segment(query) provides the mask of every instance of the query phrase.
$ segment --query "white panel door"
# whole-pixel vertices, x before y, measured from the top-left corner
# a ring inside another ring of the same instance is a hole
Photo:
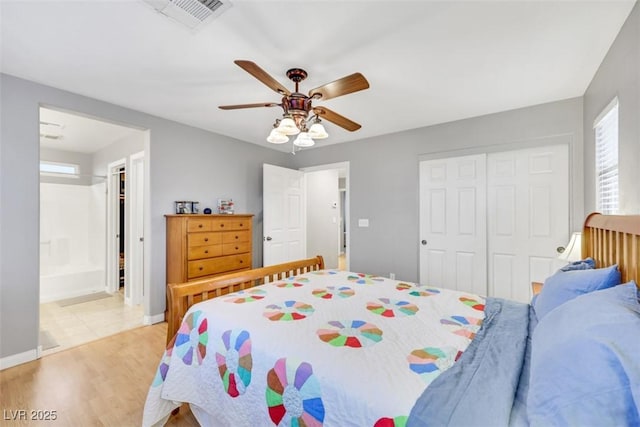
[[[125,289],[125,303],[131,305],[137,305],[142,304],[144,293],[144,181],[144,153],[139,153],[131,157],[130,192],[130,240],[130,248],[129,279],[125,282],[129,284]]]
[[[486,249],[486,154],[425,161],[420,162],[420,282],[424,284],[475,293],[483,295],[487,294]]]
[[[558,268],[556,248],[568,242],[569,232],[569,194],[568,145],[558,145],[488,154],[487,161],[488,208],[488,251],[489,295],[525,302],[531,301],[531,281],[542,281]]]
[[[304,173],[300,171],[264,164],[263,169],[263,266],[273,265],[294,260],[306,258],[305,221],[304,198]]]

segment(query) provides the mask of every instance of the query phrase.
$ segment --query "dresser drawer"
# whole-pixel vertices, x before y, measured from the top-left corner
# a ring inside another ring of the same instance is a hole
[[[231,218],[225,220],[225,229],[230,230],[246,230],[250,228],[251,222],[251,218]]]
[[[215,217],[211,218],[189,218],[187,225],[187,232],[194,232],[217,231],[234,230],[245,230],[250,228],[251,222],[251,218],[224,218]]]
[[[249,252],[251,246],[250,242],[238,242],[236,243],[226,243],[222,245],[222,255],[229,255],[242,253]]]
[[[214,257],[220,256],[224,254],[224,249],[222,245],[209,245],[207,246],[197,246],[189,247],[188,252],[188,260],[193,260]],[[240,253],[238,252],[231,252],[234,253]]]
[[[241,231],[233,231],[220,233],[222,234],[222,243],[224,244],[228,243],[243,242],[249,242],[251,235],[249,230],[245,231],[239,230]]]
[[[189,218],[187,222],[187,232],[199,232],[212,231],[214,226],[215,219],[211,218]]]
[[[197,246],[204,246],[220,244],[222,243],[222,234],[218,232],[203,232],[201,233],[189,233],[188,236],[187,243],[189,248]]]
[[[240,255],[232,255],[209,259],[197,260],[188,262],[188,273],[189,279],[210,275],[223,273],[242,269],[251,268],[251,254],[242,254]]]

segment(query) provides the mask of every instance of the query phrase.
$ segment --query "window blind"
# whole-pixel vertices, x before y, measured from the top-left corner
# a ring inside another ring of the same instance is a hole
[[[596,198],[597,210],[604,214],[614,214],[618,213],[619,199],[618,170],[618,102],[616,97],[603,111],[598,117],[594,125],[595,137]]]

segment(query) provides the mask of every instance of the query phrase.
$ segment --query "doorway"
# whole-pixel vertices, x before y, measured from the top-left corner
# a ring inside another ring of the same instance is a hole
[[[137,205],[142,206],[143,186],[134,194],[128,186],[135,185],[135,179],[129,179],[127,169],[135,171],[133,157],[126,152],[134,148],[140,161],[148,136],[148,132],[49,106],[40,106],[41,173],[40,204],[40,330],[39,355],[46,355],[105,336],[142,325],[144,310],[141,298],[134,304],[125,297],[127,286],[133,283],[128,267],[143,269],[142,262],[132,257],[136,250],[128,245],[131,232],[128,218],[132,203],[140,198]],[[117,244],[117,256],[112,259],[108,256],[111,231],[110,202],[112,194],[117,200],[117,228],[122,244]],[[113,186],[110,160],[114,153],[127,154],[117,166],[117,183]],[[116,281],[115,288],[110,281],[113,275]],[[116,271],[115,276],[110,273],[112,266]]]
[[[264,214],[263,265],[270,265],[320,254],[324,256],[326,268],[349,270],[349,162],[343,162],[304,168],[296,170],[264,164],[263,169],[263,210]]]

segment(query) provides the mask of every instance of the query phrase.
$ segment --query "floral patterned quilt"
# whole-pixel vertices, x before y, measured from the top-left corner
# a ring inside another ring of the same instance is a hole
[[[188,311],[178,332],[165,351],[148,394],[144,411],[143,426],[164,425],[171,411],[187,401],[200,423],[209,426],[403,426],[417,398],[431,382],[457,360],[468,346],[483,321],[485,299],[481,296],[359,273],[323,270],[294,277],[216,298],[195,305]]]

